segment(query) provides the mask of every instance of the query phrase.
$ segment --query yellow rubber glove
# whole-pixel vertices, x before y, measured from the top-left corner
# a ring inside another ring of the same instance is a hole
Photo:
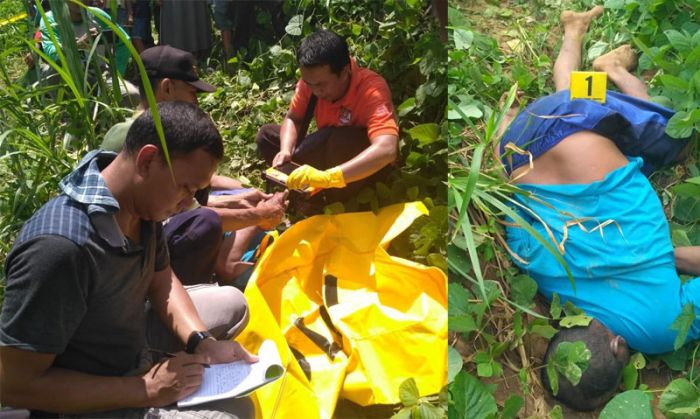
[[[341,188],[346,186],[342,171],[338,166],[324,171],[316,169],[308,165],[303,165],[289,174],[286,184],[288,189],[306,189],[308,186],[322,188]]]

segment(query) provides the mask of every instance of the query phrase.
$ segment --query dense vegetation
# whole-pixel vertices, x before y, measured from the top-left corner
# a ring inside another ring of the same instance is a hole
[[[392,243],[390,253],[447,270],[446,247],[447,224],[446,179],[447,161],[445,108],[446,104],[445,44],[438,37],[437,24],[428,0],[418,0],[357,3],[349,1],[325,2],[287,0],[283,4],[286,27],[279,38],[269,29],[272,16],[265,10],[256,8],[254,31],[246,46],[240,49],[224,71],[223,54],[218,31],[214,30],[216,42],[210,58],[199,66],[204,79],[220,88],[217,92],[200,98],[200,106],[214,118],[224,138],[227,158],[219,170],[254,186],[261,186],[261,170],[265,164],[256,156],[254,139],[258,127],[265,123],[280,122],[285,114],[299,75],[296,62],[296,48],[302,38],[318,28],[330,29],[349,40],[351,53],[360,65],[368,67],[383,75],[391,88],[401,130],[400,143],[401,169],[385,184],[363,191],[351,201],[328,209],[332,212],[376,209],[392,203],[421,200],[431,212]],[[56,65],[61,76],[57,83],[49,86],[23,83],[26,67],[22,57],[32,49],[37,62],[40,58],[32,47],[33,23],[26,17],[10,22],[6,19],[25,13],[23,0],[0,1],[0,171],[0,264],[4,261],[21,226],[34,212],[58,192],[57,184],[75,165],[85,152],[98,146],[109,127],[131,115],[132,109],[118,107],[118,98],[98,73],[95,90],[83,82],[92,65],[81,64],[74,41],[64,43],[65,59]],[[437,397],[422,400],[408,380],[402,391],[405,407],[399,415],[445,416],[445,401],[437,408]],[[132,62],[127,78],[135,79],[140,74]],[[67,15],[56,15],[59,25],[69,25]],[[2,299],[4,272],[0,277],[0,303]],[[51,0],[54,11],[63,0]]]
[[[572,306],[562,306],[555,301],[548,308],[536,298],[536,282],[515,269],[505,246],[503,220],[507,215],[527,229],[508,206],[518,189],[504,180],[497,160],[492,154],[496,126],[514,99],[516,90],[522,90],[522,104],[552,92],[551,70],[561,34],[557,17],[563,9],[587,10],[599,1],[514,0],[497,4],[480,1],[455,1],[450,10],[450,50],[448,54],[449,183],[450,231],[448,247],[450,280],[449,289],[449,325],[451,332],[449,383],[451,418],[580,417],[650,418],[654,412],[670,417],[699,417],[700,393],[696,342],[681,346],[695,313],[685,311],[674,325],[681,331],[675,352],[654,358],[635,353],[625,371],[621,392],[603,410],[586,416],[564,409],[545,397],[539,378],[541,368],[557,372],[573,381],[585,370],[590,355],[572,346],[550,365],[542,366],[543,346],[559,327],[587,320]],[[584,69],[594,58],[626,42],[641,54],[638,72],[649,83],[653,99],[678,111],[668,127],[668,133],[679,138],[698,130],[700,118],[700,3],[696,0],[669,1],[606,0],[606,13],[594,22],[585,41]],[[657,174],[652,178],[670,219],[674,245],[700,244],[697,155],[692,155],[684,164]]]
[[[221,45],[216,44],[209,60],[200,66],[206,80],[221,88],[216,93],[200,98],[201,105],[216,121],[224,137],[227,159],[220,170],[256,186],[261,185],[260,170],[264,165],[255,152],[255,133],[261,124],[282,121],[299,75],[295,57],[295,48],[303,37],[318,28],[328,28],[347,38],[357,63],[383,74],[391,88],[401,128],[401,151],[402,170],[386,184],[361,193],[351,202],[346,203],[344,210],[371,209],[406,200],[422,200],[432,212],[394,243],[395,254],[446,269],[446,187],[444,183],[447,157],[444,135],[445,82],[444,47],[437,35],[437,23],[425,1],[388,1],[359,5],[349,2],[331,3],[329,9],[312,1],[285,2],[286,32],[280,39],[273,39],[264,28],[271,20],[266,10],[256,10],[257,27],[248,43],[231,61],[230,75],[223,71]],[[64,63],[65,75],[58,84],[44,87],[26,86],[20,82],[25,69],[22,57],[27,52],[32,28],[26,18],[0,27],[0,143],[2,188],[0,192],[0,261],[4,259],[20,226],[40,206],[57,192],[57,183],[86,151],[97,146],[110,126],[130,115],[131,109],[120,108],[109,89],[93,91],[82,90],[82,78],[73,73],[74,67]],[[3,1],[0,20],[25,11],[21,1]],[[135,68],[130,74],[139,77]]]

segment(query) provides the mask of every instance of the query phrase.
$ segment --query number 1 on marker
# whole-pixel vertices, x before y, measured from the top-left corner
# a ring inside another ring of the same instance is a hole
[[[605,104],[606,97],[607,73],[603,72],[572,72],[570,79],[570,99],[586,99],[595,100]]]

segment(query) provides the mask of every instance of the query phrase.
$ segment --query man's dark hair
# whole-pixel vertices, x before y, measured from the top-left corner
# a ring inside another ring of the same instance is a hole
[[[169,101],[158,104],[158,111],[162,123],[164,135],[170,155],[174,157],[185,155],[201,148],[218,160],[223,159],[223,145],[221,136],[211,118],[196,105],[181,101]],[[124,151],[130,154],[137,152],[145,145],[152,144],[163,150],[157,133],[152,113],[149,108],[132,123],[125,140]]]
[[[140,100],[142,103],[147,105],[147,97],[143,80],[139,77],[137,80],[138,87]],[[158,84],[162,79],[160,78],[148,76],[154,94],[155,95],[158,88]]]
[[[305,67],[311,67],[329,65],[332,72],[336,74],[340,73],[342,69],[350,63],[349,49],[346,41],[335,33],[327,30],[319,30],[306,37],[302,42],[297,53],[297,59],[300,66]]]
[[[545,355],[544,361],[546,365],[554,355],[558,346],[564,342],[571,342],[582,341],[591,353],[588,368],[583,372],[580,382],[575,386],[565,377],[557,372],[559,387],[557,395],[553,395],[551,386],[545,367],[541,371],[541,375],[544,386],[555,399],[578,411],[591,411],[599,407],[613,395],[619,386],[625,362],[617,359],[610,347],[611,340],[605,327],[594,327],[590,325],[585,327],[576,327],[561,330],[551,339]]]

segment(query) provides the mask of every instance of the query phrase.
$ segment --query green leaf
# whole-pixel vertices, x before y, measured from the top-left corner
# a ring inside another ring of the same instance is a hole
[[[550,412],[549,414],[549,418],[552,419],[563,419],[563,413],[562,409],[560,405],[556,405]]]
[[[670,383],[663,392],[659,399],[659,409],[668,419],[681,418],[686,418],[690,416],[694,413],[700,413],[700,395],[697,388],[685,378],[679,378]]]
[[[391,417],[391,419],[411,419],[412,408],[408,408],[404,407]]]
[[[286,33],[293,36],[301,36],[302,34],[303,23],[304,21],[303,15],[296,15],[291,17],[288,23],[285,28]]]
[[[414,378],[411,377],[400,384],[399,389],[399,397],[403,405],[407,407],[413,406],[417,404],[420,397],[418,388]]]
[[[684,345],[689,330],[695,319],[695,313],[693,303],[688,303],[683,308],[681,312],[674,321],[670,328],[679,331],[674,341],[674,350],[677,350]]]
[[[682,53],[690,52],[692,45],[690,37],[676,30],[665,30],[664,33],[668,39],[670,44],[677,50]]]
[[[630,390],[616,395],[613,399],[608,402],[600,414],[599,419],[626,419],[630,418],[641,419],[653,419],[653,414],[649,398],[645,393],[639,390]]]
[[[630,364],[632,365],[638,370],[644,369],[646,365],[646,359],[642,353],[638,352],[631,356],[629,363]]]
[[[546,338],[550,339],[557,333],[557,329],[548,324],[546,325],[532,325],[530,328],[530,332]]]
[[[517,395],[512,395],[504,402],[503,409],[501,413],[501,419],[512,419],[517,418],[518,413],[524,404],[523,398]]]
[[[448,330],[456,332],[465,334],[469,333],[478,329],[478,328],[471,315],[469,314],[459,316],[448,316]]]
[[[408,132],[411,137],[416,140],[422,145],[426,145],[431,143],[437,140],[439,136],[439,126],[434,123],[427,123],[425,124],[421,124],[409,129]]]
[[[451,282],[448,285],[448,315],[452,316],[463,315],[470,313],[470,304],[469,300],[473,298],[470,292],[460,284]]]
[[[517,303],[526,306],[530,306],[533,304],[533,300],[537,292],[537,284],[534,279],[533,279],[527,275],[517,275],[511,279],[511,299]]]
[[[584,314],[577,314],[579,315],[566,316],[559,321],[559,326],[566,328],[570,328],[578,326],[587,326],[592,322],[593,318]]]
[[[553,356],[550,360],[549,364],[553,365],[554,369],[574,385],[578,384],[584,371],[588,368],[591,352],[581,340],[574,342],[563,342],[558,345]]]
[[[410,97],[400,104],[397,110],[399,116],[402,117],[406,115],[416,108],[416,98],[414,97]]]
[[[661,360],[668,366],[671,370],[679,372],[684,370],[687,362],[691,357],[692,355],[686,346],[684,346],[678,350],[664,354],[660,355]]]
[[[562,311],[562,309],[560,303],[560,298],[558,294],[557,293],[553,293],[552,302],[551,300],[550,309],[550,314],[552,318],[552,319],[556,320],[560,318]]]
[[[463,366],[463,361],[462,357],[458,351],[452,346],[448,346],[448,383],[451,383],[456,375],[460,372]]]
[[[420,403],[418,407],[418,418],[423,419],[442,419],[446,416],[444,410],[436,406],[434,406],[428,403]]]
[[[623,383],[625,390],[632,390],[636,388],[639,374],[637,370],[632,363],[628,363],[623,370]]]
[[[488,390],[486,386],[475,377],[462,370],[456,377],[449,389],[450,395],[454,404],[450,406],[450,418],[468,419],[475,418],[489,418],[494,416],[498,412],[496,401],[492,393]]]
[[[695,120],[693,117],[692,113],[684,111],[679,111],[670,119],[666,128],[666,133],[673,138],[686,138],[691,135],[695,126]]]
[[[468,49],[471,45],[474,39],[474,35],[472,31],[464,30],[466,29],[456,28],[453,33],[455,48],[457,50],[464,50]]]

